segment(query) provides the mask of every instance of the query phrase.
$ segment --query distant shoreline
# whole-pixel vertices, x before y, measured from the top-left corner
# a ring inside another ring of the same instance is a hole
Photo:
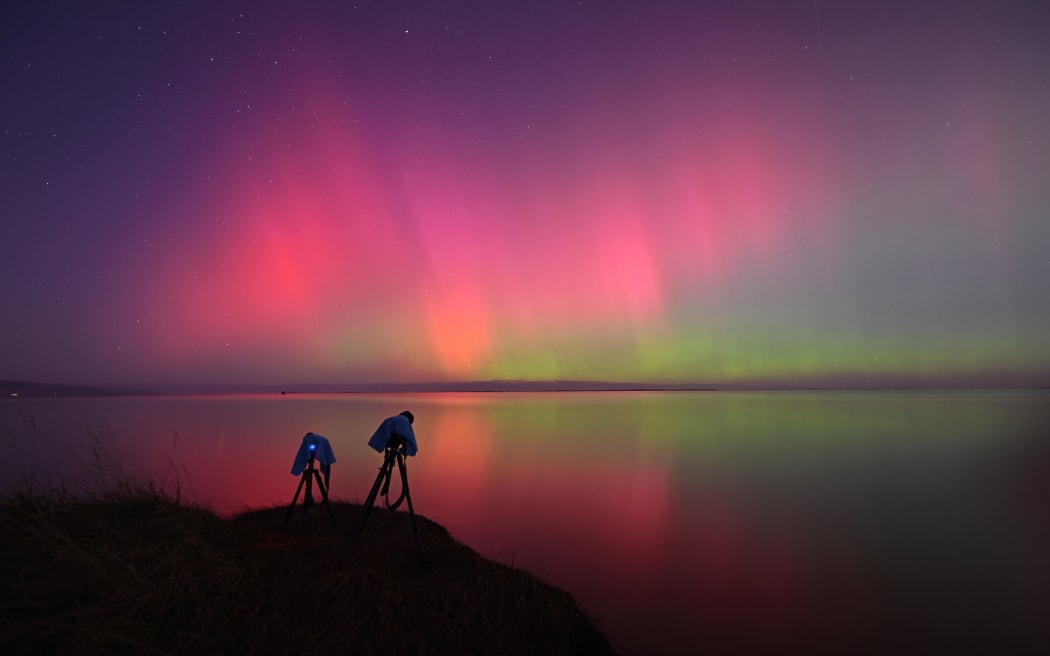
[[[0,381],[0,398],[35,398],[58,397],[64,398],[81,397],[92,397],[143,396],[153,394],[150,392],[96,387],[13,381]]]
[[[341,385],[329,384],[277,386],[243,385],[158,386],[154,389],[137,389],[0,380],[0,399],[23,398],[65,398],[258,394],[291,395],[324,394],[402,394],[449,393],[660,392],[792,392],[985,391],[997,390],[1012,391],[1044,391],[1050,389],[1048,385],[980,385],[976,384],[938,385],[914,385],[894,384],[841,386],[787,385],[721,385],[699,384],[623,383],[597,381],[474,381],[455,383],[386,383]]]

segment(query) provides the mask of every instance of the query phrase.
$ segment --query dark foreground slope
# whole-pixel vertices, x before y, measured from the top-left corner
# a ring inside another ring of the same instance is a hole
[[[136,491],[88,501],[25,497],[6,501],[0,508],[0,642],[8,653],[181,653],[536,654],[611,654],[607,640],[568,595],[525,572],[487,560],[454,539],[438,524],[419,517],[420,534],[428,567],[422,568],[407,514],[376,508],[360,537],[340,565],[350,525],[360,506],[333,503],[335,523],[320,505],[303,514],[301,505],[284,527],[286,508],[269,508],[225,519],[202,507],[184,505],[158,493]]]

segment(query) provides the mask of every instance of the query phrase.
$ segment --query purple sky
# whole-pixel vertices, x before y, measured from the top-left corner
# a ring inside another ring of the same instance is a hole
[[[590,380],[720,384],[1050,384],[1050,9],[1040,0],[654,2],[4,3],[0,9],[0,185],[0,378],[87,384],[268,384],[499,380]]]

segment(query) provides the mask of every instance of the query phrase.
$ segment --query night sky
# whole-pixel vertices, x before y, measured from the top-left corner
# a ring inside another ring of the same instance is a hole
[[[818,0],[502,2],[135,2],[3,2],[0,6],[0,378],[83,384],[270,384],[501,380],[589,380],[717,384],[1050,384],[1050,10],[1042,0]]]

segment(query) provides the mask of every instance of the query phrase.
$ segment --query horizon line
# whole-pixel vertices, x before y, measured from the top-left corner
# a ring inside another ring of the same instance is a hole
[[[253,383],[236,383],[84,384],[45,383],[25,381],[0,380],[0,397],[159,395],[226,394],[289,394],[445,393],[468,392],[493,393],[538,392],[689,391],[702,392],[765,391],[878,391],[995,390],[1050,390],[1048,382],[1024,381],[1009,382],[967,379],[946,380],[942,379],[868,378],[854,377],[853,381],[841,380],[836,383],[826,379],[758,380],[726,383],[682,382],[675,383],[657,382],[582,380],[555,380],[497,379],[492,380],[405,382],[261,384]]]

